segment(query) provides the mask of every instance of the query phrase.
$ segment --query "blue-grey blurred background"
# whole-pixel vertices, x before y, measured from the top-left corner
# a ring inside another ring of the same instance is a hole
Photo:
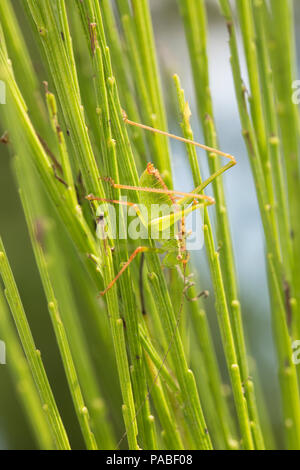
[[[224,178],[236,263],[237,274],[242,302],[243,319],[251,355],[255,360],[273,426],[277,433],[278,444],[282,444],[279,427],[280,417],[276,363],[271,330],[264,255],[264,240],[253,182],[241,131],[232,81],[227,40],[227,31],[215,0],[207,0],[209,29],[208,53],[210,66],[211,89],[220,146],[223,150],[236,156],[238,163]],[[20,204],[7,153],[3,144],[0,148],[0,229],[38,346],[43,344],[44,357],[50,380],[55,378],[61,385],[57,389],[58,405],[64,403],[63,416],[70,424],[71,440],[80,447],[80,438],[72,431],[75,420],[71,405],[65,406],[66,383],[58,355],[28,237]],[[175,0],[150,0],[157,47],[168,113],[169,130],[179,134],[178,118],[171,103],[172,96],[170,92],[173,73],[179,75],[192,111],[192,124],[197,140],[202,141],[195,103],[195,96],[187,48],[182,25]],[[22,411],[19,405],[6,367],[2,365],[0,369],[0,449],[15,448],[32,448],[34,444]],[[183,146],[172,143],[175,186],[179,189],[192,190],[192,178],[187,168]],[[205,273],[206,269],[202,253],[195,260],[198,270]],[[207,172],[204,153],[198,152],[204,176]],[[300,18],[300,6],[297,0],[295,13],[296,31]],[[216,331],[216,345],[222,363],[222,352]],[[244,81],[248,83],[244,63],[242,60]],[[214,317],[212,304],[210,316]]]

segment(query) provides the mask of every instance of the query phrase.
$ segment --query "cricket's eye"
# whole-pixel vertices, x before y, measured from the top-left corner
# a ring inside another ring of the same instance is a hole
[[[98,223],[104,220],[105,215],[104,212],[100,212],[97,217],[97,223]]]

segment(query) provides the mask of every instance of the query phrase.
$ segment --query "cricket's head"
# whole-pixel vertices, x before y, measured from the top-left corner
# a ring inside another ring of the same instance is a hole
[[[153,164],[154,163],[149,162],[147,165],[147,166],[146,170],[149,175],[154,175],[157,170],[156,169]]]
[[[102,223],[103,223],[104,219],[105,219],[105,215],[104,211],[100,210],[98,214],[96,216],[96,222],[97,224]]]

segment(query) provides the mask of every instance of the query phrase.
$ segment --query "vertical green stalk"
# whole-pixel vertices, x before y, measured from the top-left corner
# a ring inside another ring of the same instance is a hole
[[[170,352],[175,365],[183,400],[185,404],[184,412],[188,422],[195,429],[194,440],[197,448],[204,449],[212,448],[210,438],[207,432],[203,414],[193,374],[188,368],[183,348],[181,339],[177,330],[176,318],[169,295],[167,288],[166,281],[162,272],[160,261],[156,254],[149,253],[147,259],[150,272],[153,273],[152,280],[153,294],[159,304],[163,323],[169,343],[172,341],[172,346]],[[137,186],[138,182],[134,161],[125,125],[122,119],[122,112],[118,98],[116,81],[114,76],[109,76],[107,81],[110,86],[108,89],[108,96],[112,125],[112,132],[119,145],[119,149],[120,153],[123,157],[119,159],[118,164],[122,171],[119,170],[120,175],[123,174],[127,177],[126,183]],[[104,59],[103,63],[105,74],[108,67],[109,71],[108,56],[109,51],[106,49],[106,55],[102,54]],[[105,47],[103,43],[105,39],[99,30],[99,42],[103,52]],[[107,300],[110,301],[111,292],[116,288],[112,288],[107,294]],[[132,199],[138,202],[138,194],[132,194]],[[153,241],[151,241],[150,246],[154,247]],[[83,15],[83,19],[87,16]]]
[[[74,86],[75,80],[69,81],[67,76],[74,74],[64,49],[59,47],[59,42],[60,35],[58,31],[52,4],[48,1],[42,6],[31,0],[30,4],[31,12],[39,30],[43,32],[41,37],[60,101],[65,115],[65,119],[69,124],[70,134],[77,153],[87,191],[92,191],[97,195],[104,197],[104,193],[89,137],[77,91]],[[114,288],[108,296],[108,306],[110,311],[112,331],[118,364],[122,391],[124,399],[124,413],[128,427],[128,436],[131,448],[136,449],[137,445],[136,438],[137,430],[133,430],[133,423],[135,419],[135,411],[129,374],[127,356],[123,334],[120,330],[120,318],[116,292]],[[102,246],[100,256],[105,258],[108,269],[103,270],[104,283],[108,284],[114,277],[114,273],[111,255],[109,257]],[[68,105],[72,99],[73,106]]]
[[[236,438],[233,434],[233,429],[234,429],[227,402],[222,391],[223,385],[221,379],[215,352],[206,314],[204,310],[198,307],[196,303],[192,301],[190,309],[193,317],[193,325],[195,329],[196,341],[199,346],[201,354],[203,358],[203,375],[207,376],[208,386],[207,392],[211,398],[212,404],[212,412],[215,416],[216,424],[218,431],[221,435],[227,449],[235,450],[238,445]],[[191,288],[190,292],[190,296],[193,297],[193,291]],[[197,354],[194,361],[198,360],[201,362]],[[202,387],[202,374],[201,376],[201,389]]]
[[[228,369],[231,377],[233,390],[244,446],[248,449],[252,449],[253,445],[247,408],[246,401],[243,395],[243,390],[236,353],[232,331],[230,323],[230,319],[222,276],[218,250],[215,250],[212,227],[208,213],[207,208],[204,208],[204,234],[208,256],[216,298],[217,310],[219,322]],[[193,141],[193,133],[189,123],[190,115],[189,107],[185,101],[184,94],[181,89],[179,79],[175,75],[175,79],[182,118],[182,126],[184,137]],[[196,151],[194,146],[187,144],[187,149],[193,170],[194,183],[196,187],[201,185],[201,177],[197,159]],[[226,440],[229,442],[228,435]]]
[[[258,448],[263,448],[263,442],[256,405],[256,400],[252,382],[250,378],[246,347],[242,322],[242,316],[238,293],[232,244],[223,186],[221,178],[216,178],[213,182],[214,193],[216,201],[217,232],[223,281],[225,288],[233,336],[243,384],[245,388],[250,417],[254,423],[255,443]],[[205,5],[203,0],[197,2],[193,0],[188,2],[178,1],[182,15],[189,49],[192,68],[197,99],[198,111],[201,121],[205,139],[205,143],[211,147],[218,148],[218,143],[215,129],[213,109],[213,105],[210,92],[207,50],[207,40],[206,33],[207,25]],[[211,173],[215,173],[220,166],[220,159],[212,153],[207,156]]]
[[[76,343],[76,347],[72,349],[72,352],[82,387],[83,394],[86,398],[95,430],[95,435],[98,445],[102,448],[113,448],[111,431],[108,425],[105,421],[104,405],[101,399],[93,369],[91,365],[85,342],[79,322],[76,316],[76,308],[70,294],[70,287],[68,284],[64,266],[62,254],[57,245],[55,238],[51,237],[54,239],[52,243],[55,247],[56,259],[55,268],[55,273],[52,277],[55,281],[55,285],[54,292],[58,287],[63,294],[61,298],[65,301],[61,306],[60,313],[66,326],[67,333],[70,340],[70,346]],[[46,98],[50,117],[54,133],[57,137],[62,168],[65,182],[68,186],[66,196],[72,204],[77,204],[76,199],[76,193],[68,154],[64,137],[59,124],[57,114],[57,107],[54,95],[47,91]],[[30,204],[26,206],[31,208],[38,205],[36,201],[41,201],[42,197],[38,191],[33,189],[34,184],[28,185],[24,193],[31,195]],[[24,186],[23,179],[19,178],[19,186]],[[36,242],[32,232],[32,242]]]
[[[12,59],[16,58],[14,66],[14,71],[17,78],[26,77],[26,80],[22,80],[21,87],[22,93],[24,94],[25,100],[31,99],[33,94],[36,101],[36,105],[32,107],[31,112],[35,122],[38,123],[38,117],[42,116],[46,116],[44,105],[38,90],[39,84],[34,69],[25,41],[18,23],[10,0],[3,0],[0,5],[0,16],[3,29],[7,42],[9,45],[9,52]]]
[[[288,332],[286,318],[286,311],[282,289],[282,275],[276,248],[277,245],[274,241],[272,226],[269,214],[269,207],[268,199],[263,172],[254,130],[248,113],[241,74],[235,29],[230,5],[227,0],[219,0],[222,11],[226,19],[229,33],[229,42],[231,54],[231,63],[233,76],[243,133],[245,140],[256,186],[257,194],[266,240],[270,295],[272,306],[272,316],[274,328],[274,333],[278,356],[280,377],[284,376],[286,380],[281,380],[281,389],[285,418],[288,444],[290,448],[299,448],[299,438],[300,422],[299,393],[297,390],[297,383],[296,370],[291,358],[291,345]]]
[[[157,300],[158,309],[162,312],[162,321],[169,343],[172,341],[170,353],[172,357],[178,381],[182,395],[182,399],[185,405],[183,411],[188,423],[196,433],[193,436],[197,449],[211,449],[212,445],[206,425],[193,373],[188,367],[182,343],[177,326],[177,320],[173,311],[171,301],[167,291],[166,282],[161,270],[160,263],[156,256],[152,256],[149,252],[149,259],[150,279],[154,295]]]
[[[205,311],[198,306],[196,302],[191,302],[190,310],[194,319],[199,345],[202,352],[206,371],[216,409],[219,417],[224,416],[220,420],[224,435],[225,442],[229,448],[233,440],[228,425],[230,420],[228,419],[229,413],[226,402],[220,393],[221,386],[221,379],[211,337],[208,323]],[[188,104],[185,100],[184,92],[181,88],[179,77],[175,74],[174,79],[176,88],[180,114],[182,119],[181,126],[183,130],[184,137],[191,140],[193,139],[193,135],[189,121],[191,113]],[[191,168],[195,187],[199,186],[202,180],[196,152],[194,146],[187,146],[187,150],[189,162]],[[191,298],[196,297],[195,288],[191,287],[189,294]]]
[[[70,449],[69,441],[54,398],[43,364],[41,357],[41,352],[37,350],[34,341],[23,307],[15,281],[7,257],[1,237],[0,240],[0,271],[5,287],[5,294],[13,316],[19,335],[32,374],[40,395],[51,429],[53,435],[58,449]]]
[[[166,118],[163,101],[160,81],[160,77],[158,68],[152,24],[150,10],[148,0],[131,0],[134,21],[136,26],[138,45],[140,51],[140,55],[146,78],[146,82],[148,86],[157,119],[158,127],[163,130],[167,128]],[[160,163],[163,165],[160,171],[167,171],[171,176],[170,156],[169,154],[168,143],[166,139],[162,139],[161,144],[163,146],[164,158]]]
[[[255,39],[255,34],[253,12],[250,0],[241,1],[237,0],[236,4],[240,21],[248,73],[250,85],[250,94],[249,98],[251,114],[254,129],[258,148],[258,155],[261,161],[264,175],[266,189],[267,201],[269,208],[270,228],[272,232],[275,244],[274,249],[280,263],[280,245],[274,209],[275,203],[274,188],[272,178],[272,164],[270,157],[269,149],[267,145],[265,119],[262,93],[260,81],[257,49]]]
[[[225,286],[230,318],[242,380],[245,386],[247,401],[251,420],[255,422],[256,435],[255,440],[258,449],[264,446],[255,402],[256,400],[252,384],[249,378],[249,368],[247,360],[247,354],[242,323],[242,316],[238,293],[232,244],[223,186],[221,178],[216,178],[213,183],[214,193],[216,201],[217,235],[220,248],[220,260],[222,269],[223,281]],[[218,142],[215,129],[213,106],[210,90],[207,50],[207,39],[206,35],[207,25],[205,2],[192,0],[188,2],[179,1],[180,8],[183,18],[190,55],[198,106],[198,113],[201,121],[206,145],[211,147],[218,148]],[[220,166],[220,160],[215,154],[208,154],[208,160],[210,171],[214,174]]]
[[[149,382],[153,383],[156,378],[155,384],[152,388],[151,395],[155,404],[163,430],[162,431],[163,438],[166,444],[166,449],[180,450],[184,449],[180,434],[177,428],[177,424],[172,413],[169,401],[166,394],[164,392],[160,378],[156,379],[157,375],[157,370],[150,359],[146,355],[147,370],[149,378]]]
[[[0,46],[0,75],[5,78],[11,92],[9,104],[14,109],[15,127],[18,126],[19,134],[24,136],[24,141],[30,148],[30,153],[41,177],[55,206],[66,224],[71,236],[83,254],[92,254],[98,259],[98,249],[96,248],[94,238],[90,232],[83,218],[80,206],[74,206],[67,202],[60,192],[62,184],[56,180],[52,167],[34,131],[31,123],[28,117],[26,107],[23,100],[20,99],[20,95],[5,57]],[[119,371],[125,371],[128,367],[126,350],[124,342],[119,343],[120,333],[117,329],[116,322],[112,322],[112,333],[115,339],[115,343],[118,347],[116,356],[118,361]],[[131,391],[130,378],[124,382],[123,392],[125,399],[125,405],[129,411],[132,422],[135,415],[133,399],[130,397]],[[95,280],[99,283],[99,275],[91,258],[86,258],[87,263]],[[92,165],[91,169],[85,170],[89,180],[93,180],[99,187],[100,181],[98,180]],[[87,142],[86,133],[86,125],[82,129],[86,137],[81,141],[82,147],[82,154],[87,155],[91,147],[87,145],[86,152],[84,149]],[[74,107],[70,106],[70,100],[66,99],[67,104],[64,109],[76,110],[76,103],[77,99],[74,92],[75,103]],[[64,76],[58,81],[60,87],[67,86],[68,81]],[[114,316],[118,315],[117,300],[111,306]],[[138,447],[132,433],[131,432],[132,440],[130,443],[133,449]],[[82,114],[79,109],[77,116],[79,119],[75,126],[80,125]],[[77,131],[72,127],[70,132],[73,133]],[[114,277],[111,271],[110,280]],[[88,159],[84,159],[87,165]],[[105,282],[109,282],[106,277]],[[107,261],[112,263],[111,259]],[[122,352],[120,355],[120,346]]]
[[[61,107],[69,130],[71,141],[74,146],[81,171],[88,191],[100,194],[104,194],[101,182],[99,179],[99,173],[88,134],[77,86],[76,87],[77,79],[75,75],[75,70],[72,66],[71,59],[67,54],[66,48],[61,46],[60,42],[64,42],[58,29],[53,10],[53,3],[46,0],[41,4],[35,0],[29,0],[28,5],[40,36],[49,65],[60,102],[65,104]]]
[[[37,265],[39,270],[48,304],[48,308],[56,338],[66,375],[75,410],[87,448],[87,449],[96,451],[97,447],[94,436],[91,430],[88,410],[84,402],[79,382],[67,336],[53,288],[50,278],[45,257],[41,246],[34,235],[34,230],[33,215],[28,196],[29,192],[29,188],[27,184],[30,180],[24,166],[18,160],[16,167],[19,184],[25,191],[20,190],[21,199],[36,260]]]
[[[300,316],[300,269],[298,261],[300,258],[300,220],[299,216],[300,208],[299,200],[297,195],[300,183],[298,124],[299,119],[297,103],[293,102],[292,96],[293,92],[293,83],[296,73],[295,39],[293,2],[289,0],[285,2],[281,2],[277,0],[270,1],[271,12],[265,5],[265,23],[270,26],[268,30],[269,40],[269,47],[273,70],[274,70],[274,81],[276,92],[276,107],[281,130],[282,145],[284,160],[286,168],[287,188],[287,196],[289,208],[289,222],[290,228],[289,237],[289,241],[292,245],[293,250],[292,269],[292,280],[295,299],[290,299],[291,306],[298,325],[298,335],[300,330],[300,324],[299,320]]]
[[[237,10],[239,17],[243,40],[249,78],[251,94],[249,98],[254,129],[257,131],[256,135],[260,154],[263,160],[267,157],[266,135],[265,128],[265,121],[263,111],[261,104],[263,102],[258,71],[258,65],[257,50],[255,44],[254,22],[252,12],[250,0],[245,0],[243,1],[237,0],[236,3]]]
[[[125,60],[125,56],[119,36],[113,12],[109,0],[102,1],[100,6],[107,39],[110,49],[113,69],[118,79],[120,98],[121,103],[128,114],[135,121],[139,121],[139,114],[133,91],[133,84],[128,75],[128,61]],[[138,158],[139,170],[142,171],[144,162],[143,163],[143,158],[146,153],[142,132],[136,128],[132,128],[131,133],[133,142],[136,147],[137,151],[136,157]]]
[[[285,166],[282,157],[280,131],[278,127],[279,122],[276,113],[275,89],[274,84],[274,76],[271,65],[268,49],[268,43],[267,28],[265,28],[266,20],[265,16],[266,12],[262,1],[258,1],[253,6],[253,10],[257,34],[256,39],[260,69],[261,83],[265,109],[270,157],[270,167],[272,170],[276,199],[274,209],[279,232],[280,244],[280,251],[284,272],[284,283],[286,292],[290,291],[290,299],[287,299],[287,308],[293,307],[293,298],[295,294],[296,288],[292,283],[293,248],[290,235],[290,227],[287,192],[285,177]],[[297,333],[299,326],[296,321],[296,310],[292,314],[293,325],[292,323],[294,338],[298,337]]]
[[[33,380],[26,360],[23,352],[20,346],[18,337],[12,324],[4,296],[1,287],[0,292],[0,322],[1,338],[5,341],[7,357],[7,366],[12,376],[18,395],[31,427],[33,433],[40,449],[47,450],[55,449],[53,438],[50,427],[47,421],[45,411],[43,410],[41,401]]]
[[[152,422],[149,418],[150,410],[148,401],[144,402],[147,394],[147,386],[143,361],[141,360],[142,352],[138,330],[138,318],[132,291],[128,292],[128,286],[131,282],[129,272],[126,272],[120,280],[120,289],[125,309],[124,320],[125,318],[132,367],[131,365],[133,384],[136,401],[136,409],[141,411],[137,416],[137,421],[142,447],[146,449],[155,449],[155,444],[153,441]],[[101,112],[99,121],[103,141],[106,142],[106,167],[108,173],[115,181],[119,181],[116,148],[115,143],[112,137],[111,120],[107,92],[105,83],[107,78],[112,76],[112,71],[110,68],[108,77],[104,76],[104,69],[101,57],[101,50],[95,33],[95,44],[94,59],[97,107]],[[118,267],[121,264],[123,255],[127,260],[128,256],[127,250],[121,247],[121,243],[116,243],[116,263]],[[98,28],[103,28],[99,9],[95,5],[95,17],[97,22]],[[113,199],[120,200],[120,190],[114,190],[112,195]],[[122,215],[122,211],[118,211],[118,225],[124,224],[124,220],[121,219]],[[103,35],[103,31],[99,34]]]
[[[110,420],[108,407],[103,398],[103,393],[105,385],[104,378],[98,372],[92,362],[92,358],[88,346],[88,342],[80,322],[81,318],[79,314],[86,310],[79,311],[77,306],[74,301],[74,293],[70,284],[62,250],[58,247],[59,230],[55,230],[55,232],[50,234],[47,253],[46,254],[51,258],[56,260],[48,267],[60,308],[60,313],[66,330],[84,398],[86,402],[90,417],[91,425],[99,449],[111,450],[115,448],[116,444],[116,440],[113,434]],[[106,312],[99,312],[99,308],[97,308],[97,316]],[[100,379],[101,391],[98,383],[98,375]],[[85,313],[90,313],[87,308]]]
[[[143,121],[159,129],[166,130],[167,124],[163,101],[155,48],[151,18],[148,1],[144,0],[137,1],[131,0],[131,10],[128,3],[120,0],[118,4],[124,32],[124,36],[127,44],[129,56],[132,66],[132,77],[136,85],[137,92],[139,99],[139,105]],[[151,156],[159,170],[163,173],[167,184],[172,186],[170,154],[167,138],[157,135],[147,139],[151,150]]]

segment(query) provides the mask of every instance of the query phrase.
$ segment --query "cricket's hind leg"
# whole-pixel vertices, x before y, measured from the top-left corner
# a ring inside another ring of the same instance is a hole
[[[109,291],[124,272],[129,266],[139,253],[143,253],[149,251],[151,251],[151,248],[143,246],[138,246],[131,255],[128,260],[123,266],[116,276],[115,277],[108,285],[105,289],[105,290],[100,292],[100,295],[103,296]]]

